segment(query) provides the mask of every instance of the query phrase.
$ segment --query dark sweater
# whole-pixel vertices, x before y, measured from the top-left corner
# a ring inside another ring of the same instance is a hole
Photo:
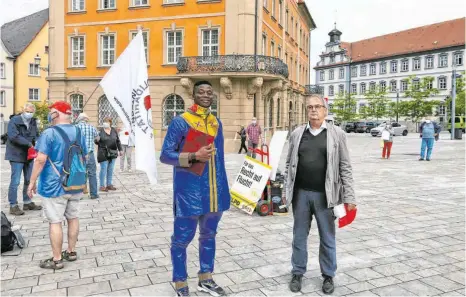
[[[325,129],[316,136],[312,135],[308,129],[306,129],[301,140],[298,152],[298,167],[296,177],[296,186],[300,189],[325,193],[325,185],[327,165],[327,130]]]
[[[121,143],[117,132],[114,128],[112,128],[109,136],[104,130],[105,129],[101,129],[99,134],[100,138],[100,140],[98,143],[98,150],[97,159],[99,163],[106,161],[108,161],[107,156],[107,149],[111,150],[115,150],[122,151]]]

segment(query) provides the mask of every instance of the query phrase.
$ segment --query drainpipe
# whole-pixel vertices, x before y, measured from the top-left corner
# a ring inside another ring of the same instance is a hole
[[[258,20],[258,0],[255,0],[255,22],[254,41],[254,72],[257,72],[257,40]],[[256,113],[256,94],[257,92],[254,93],[253,104],[253,116],[256,117],[257,117]]]

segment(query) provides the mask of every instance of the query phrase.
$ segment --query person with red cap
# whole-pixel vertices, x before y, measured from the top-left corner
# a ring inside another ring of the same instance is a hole
[[[328,114],[328,103],[319,95],[314,94],[308,97],[306,106],[309,122],[295,129],[290,136],[285,175],[285,189],[287,206],[292,205],[294,219],[292,251],[292,275],[289,287],[292,292],[300,292],[302,284],[302,278],[306,271],[308,258],[307,243],[313,215],[318,225],[320,239],[319,262],[323,281],[322,290],[324,294],[330,294],[334,292],[333,278],[337,270],[336,249],[336,241],[335,214],[333,208],[344,202],[347,213],[352,213],[356,206],[351,165],[345,132],[325,119]]]
[[[47,259],[40,262],[40,267],[47,269],[60,269],[64,267],[63,260],[74,261],[78,258],[75,249],[78,236],[79,227],[78,216],[79,202],[82,195],[82,189],[76,190],[65,191],[60,173],[64,171],[64,161],[67,153],[66,148],[71,142],[80,147],[84,157],[88,154],[88,150],[85,137],[76,126],[71,124],[71,106],[66,102],[62,101],[58,101],[49,107],[48,121],[51,127],[43,131],[36,144],[35,149],[39,152],[34,164],[30,183],[27,192],[30,198],[37,192],[43,198],[44,216],[48,220],[50,230],[49,234],[52,247],[53,257]],[[62,252],[63,238],[62,223],[64,218],[66,218],[68,227],[68,248]],[[38,186],[36,186],[36,182],[39,178]]]

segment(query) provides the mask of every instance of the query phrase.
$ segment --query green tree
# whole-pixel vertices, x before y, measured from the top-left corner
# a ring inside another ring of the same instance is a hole
[[[359,118],[362,119],[367,119],[372,116],[371,115],[369,108],[370,110],[370,107],[363,105],[365,106],[360,106],[359,111]]]
[[[406,90],[404,92],[404,97],[409,98],[409,101],[403,101],[403,104],[400,104],[400,115],[405,117],[416,123],[422,118],[433,114],[433,108],[439,105],[439,101],[433,100],[429,100],[430,97],[439,93],[438,89],[433,88],[433,77],[426,77],[421,79],[417,79],[411,75],[407,81],[408,85]]]
[[[465,80],[464,76],[461,77],[456,79],[456,89],[455,110],[455,115],[465,115],[465,110],[466,106],[465,101]],[[450,114],[451,104],[451,97],[448,97],[447,101],[446,103]]]
[[[387,91],[386,87],[381,87],[380,85],[376,85],[376,86],[369,89],[364,95],[369,104],[370,108],[368,109],[368,113],[370,117],[375,118],[377,121],[387,115],[387,104],[391,101],[387,96]]]
[[[48,121],[47,117],[49,112],[50,111],[48,107],[49,105],[45,102],[36,102],[32,104],[34,104],[36,108],[36,111],[34,116],[39,120],[38,127],[40,132],[44,130],[44,129],[48,127]]]
[[[356,112],[356,106],[357,102],[353,95],[347,92],[341,92],[343,93],[338,93],[334,101],[333,106],[333,110],[332,110],[335,115],[335,119],[340,122],[347,122],[354,121],[358,116]]]

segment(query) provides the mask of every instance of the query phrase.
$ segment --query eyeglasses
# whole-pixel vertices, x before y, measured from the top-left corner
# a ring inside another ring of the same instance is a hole
[[[323,105],[308,105],[307,108],[309,110],[314,110],[319,111],[321,109],[326,107]]]

